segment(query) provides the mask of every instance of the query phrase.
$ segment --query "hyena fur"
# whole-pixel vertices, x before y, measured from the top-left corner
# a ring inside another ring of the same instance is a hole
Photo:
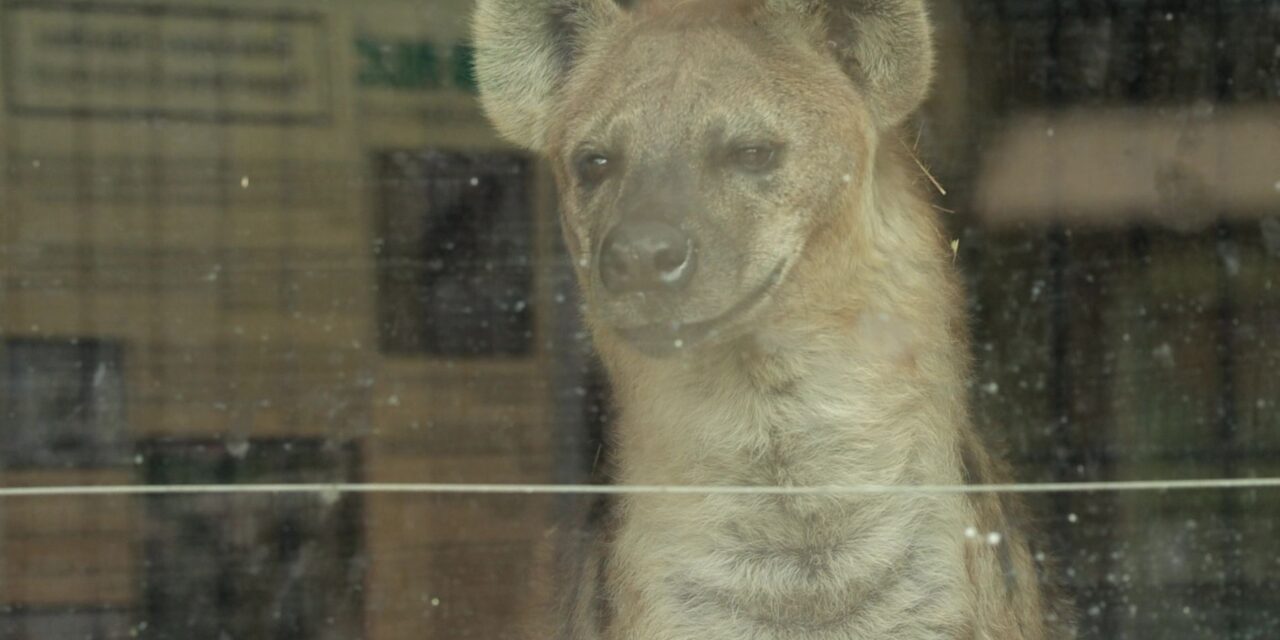
[[[503,136],[548,158],[558,184],[564,235],[579,278],[587,321],[612,383],[619,414],[612,436],[613,480],[620,484],[778,487],[951,485],[1001,482],[1006,476],[972,427],[967,406],[968,347],[962,295],[952,268],[953,258],[896,130],[927,94],[932,68],[930,29],[922,0],[679,0],[620,3],[616,0],[479,0],[475,20],[478,74],[484,108]],[[1004,495],[937,493],[856,494],[630,494],[619,497],[587,552],[558,637],[585,640],[1035,639],[1067,636],[1061,615],[1043,591],[1014,500]]]

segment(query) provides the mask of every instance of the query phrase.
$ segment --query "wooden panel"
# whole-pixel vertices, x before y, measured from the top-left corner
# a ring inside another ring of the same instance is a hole
[[[491,639],[518,638],[545,624],[552,540],[547,520],[553,501],[547,496],[379,496],[369,498],[366,524],[371,560],[366,606],[370,636],[381,639],[433,637]]]
[[[87,497],[13,498],[0,502],[0,599],[7,604],[50,607],[83,604],[124,606],[134,602],[137,587],[136,528],[138,513],[135,498],[123,496],[91,496]],[[119,484],[132,481],[128,471],[91,472],[45,472],[4,473],[4,486],[57,486]]]

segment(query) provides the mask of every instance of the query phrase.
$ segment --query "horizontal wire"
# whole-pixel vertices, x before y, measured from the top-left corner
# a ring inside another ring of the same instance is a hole
[[[404,483],[216,484],[132,485],[0,487],[0,498],[123,495],[244,494],[315,494],[319,495],[374,494],[600,495],[733,495],[792,496],[889,495],[1017,493],[1023,494],[1254,489],[1280,489],[1280,477],[1263,478],[1237,478],[1095,482],[988,484],[984,485],[914,485],[908,486],[874,485],[788,487],[663,485],[490,484]]]

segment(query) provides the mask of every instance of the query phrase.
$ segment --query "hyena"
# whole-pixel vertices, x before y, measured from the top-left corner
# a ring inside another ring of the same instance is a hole
[[[952,256],[896,129],[926,96],[933,66],[924,0],[479,0],[475,22],[478,74],[484,108],[502,135],[547,157],[559,187],[564,234],[580,283],[587,322],[611,379],[618,408],[612,475],[618,484],[756,487],[901,486],[1000,482],[1005,476],[971,425],[966,399],[968,364],[966,324]],[[575,581],[560,637],[587,640],[1037,639],[1063,636],[1010,498],[985,493],[883,492],[878,494],[706,492],[698,495],[626,494],[617,499]]]

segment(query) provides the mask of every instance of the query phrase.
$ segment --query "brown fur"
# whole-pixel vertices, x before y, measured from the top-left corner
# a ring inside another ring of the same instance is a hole
[[[722,486],[934,485],[999,482],[1006,477],[970,425],[966,403],[968,352],[962,296],[936,222],[909,166],[897,153],[895,126],[924,98],[931,67],[928,25],[920,0],[668,0],[626,12],[608,0],[480,0],[476,26],[482,96],[495,125],[512,139],[548,156],[560,187],[565,236],[576,264],[595,341],[611,375],[621,413],[615,439],[617,481],[624,484]],[[590,547],[565,618],[565,637],[584,640],[852,639],[856,638],[1026,640],[1064,636],[1044,599],[1013,499],[991,495],[635,495],[622,496]],[[601,277],[604,237],[634,219],[675,225],[697,242],[697,274],[678,291],[614,291]],[[742,148],[768,149],[769,165],[747,168],[735,159]],[[607,161],[603,177],[587,178],[582,159]]]

